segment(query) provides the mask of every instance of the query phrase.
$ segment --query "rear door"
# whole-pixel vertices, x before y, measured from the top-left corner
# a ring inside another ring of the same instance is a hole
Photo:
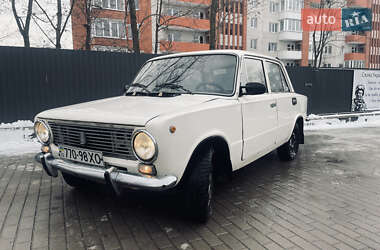
[[[278,119],[278,127],[276,133],[276,142],[278,146],[282,144],[288,140],[291,133],[293,129],[294,123],[294,119],[296,108],[297,102],[298,102],[294,94],[291,90],[286,80],[285,74],[283,70],[281,65],[277,62],[273,61],[265,61],[265,67],[268,75],[268,79],[271,89],[272,93],[276,100],[277,105]]]
[[[277,113],[275,97],[267,91],[268,92],[260,95],[243,95],[239,97],[242,107],[243,131],[243,144],[244,142],[242,160],[252,161],[256,159],[264,153],[266,153],[273,149],[275,145],[277,124]],[[254,82],[263,84],[268,91],[268,88],[264,71],[263,61],[260,59],[247,57],[242,61],[241,86],[245,86],[246,82]]]

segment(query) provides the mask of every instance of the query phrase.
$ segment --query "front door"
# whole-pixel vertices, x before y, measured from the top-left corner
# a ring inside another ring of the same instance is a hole
[[[275,132],[277,128],[277,104],[275,98],[268,92],[260,95],[242,95],[239,99],[242,106],[243,134],[243,151],[242,160],[250,162],[254,160],[273,149],[275,145],[276,136]],[[245,58],[242,64],[241,86],[245,86],[246,82],[254,82],[263,84],[267,87],[262,60],[251,58]]]

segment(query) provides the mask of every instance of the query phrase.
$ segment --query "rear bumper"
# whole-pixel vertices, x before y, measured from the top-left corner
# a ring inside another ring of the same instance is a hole
[[[166,176],[161,178],[153,177],[145,177],[141,175],[132,174],[114,167],[104,168],[77,163],[75,163],[53,158],[50,153],[44,154],[45,153],[40,153],[35,156],[36,161],[41,163],[46,173],[51,176],[56,177],[58,176],[58,170],[82,178],[106,184],[108,184],[119,194],[119,187],[146,190],[159,191],[169,189],[176,185],[177,179],[175,176]]]

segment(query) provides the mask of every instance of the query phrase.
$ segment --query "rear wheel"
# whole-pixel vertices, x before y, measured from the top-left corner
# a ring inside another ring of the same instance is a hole
[[[79,188],[84,187],[88,185],[88,182],[86,180],[75,176],[67,173],[63,173],[62,171],[62,174],[63,178],[68,185],[72,187]]]
[[[203,152],[195,156],[190,163],[192,171],[189,177],[185,192],[186,204],[186,210],[191,218],[205,224],[212,214],[212,201],[214,189],[214,178],[212,168],[212,157],[213,151],[209,149],[207,152],[203,153]]]
[[[287,142],[277,149],[278,155],[280,159],[286,161],[290,161],[295,159],[297,155],[299,147],[300,136],[300,132],[299,125],[296,123],[291,136],[289,140]]]

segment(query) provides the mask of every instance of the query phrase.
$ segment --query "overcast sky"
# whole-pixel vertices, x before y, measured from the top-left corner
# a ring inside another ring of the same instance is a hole
[[[0,46],[24,46],[23,39],[18,30],[16,22],[12,12],[10,0],[0,0]],[[30,29],[30,39],[31,47],[54,47],[41,31],[33,20],[31,20]],[[68,49],[72,49],[71,17],[61,40],[62,48]],[[56,12],[56,0],[39,0],[41,5],[46,7],[47,12],[53,19]],[[37,22],[54,42],[55,39],[54,29],[47,23],[33,19]],[[16,0],[17,4],[16,6],[20,16],[25,20],[26,8],[27,0],[19,1]],[[39,17],[46,20],[42,13],[36,4],[33,5],[33,12]],[[65,13],[69,8],[70,0],[62,0]],[[66,15],[64,15],[63,22],[66,17]]]

